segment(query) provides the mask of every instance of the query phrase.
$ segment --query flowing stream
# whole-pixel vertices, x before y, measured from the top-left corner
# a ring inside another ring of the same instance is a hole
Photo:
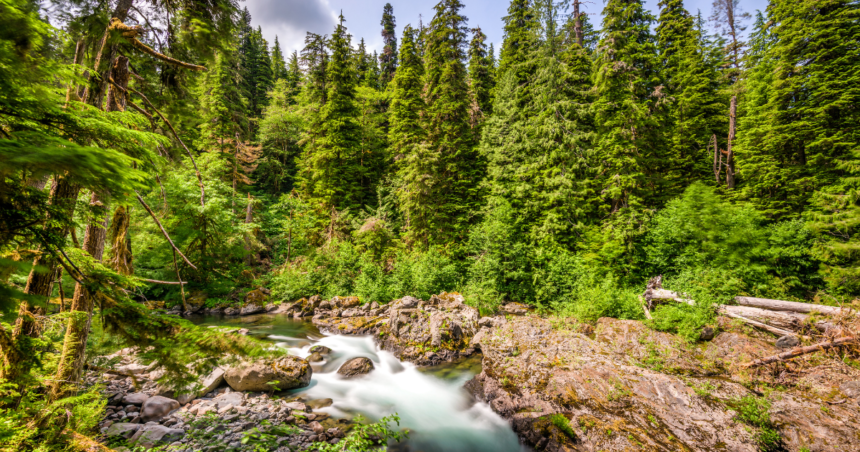
[[[332,398],[331,406],[316,409],[317,412],[326,412],[334,418],[351,418],[358,414],[374,421],[396,412],[401,419],[400,426],[410,430],[409,441],[390,449],[415,452],[519,452],[529,450],[521,446],[509,424],[483,403],[475,403],[472,398],[463,388],[463,384],[480,371],[480,358],[474,358],[455,364],[448,364],[431,368],[419,368],[411,363],[399,361],[394,355],[378,348],[370,337],[330,335],[322,334],[309,322],[298,322],[284,316],[267,315],[235,318],[203,317],[194,320],[197,324],[248,328],[251,335],[262,337],[298,356],[307,357],[312,346],[323,345],[333,350],[323,363],[313,363],[313,376],[309,387],[287,392],[291,396],[307,401]],[[367,375],[354,379],[344,379],[335,372],[344,362],[355,357],[367,357],[373,361],[375,369]]]

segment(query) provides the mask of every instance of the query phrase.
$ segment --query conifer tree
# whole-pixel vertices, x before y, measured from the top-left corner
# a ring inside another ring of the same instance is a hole
[[[512,68],[517,68],[517,79],[524,80],[529,74],[534,73],[533,68],[523,66],[523,62],[530,61],[530,53],[538,47],[538,35],[540,27],[537,15],[529,0],[512,0],[508,10],[508,15],[504,17],[504,39],[500,55],[499,65],[497,73],[500,78],[505,76],[506,72]]]
[[[285,59],[279,44],[277,36],[276,35],[272,51],[272,85],[279,80],[287,78],[287,71]]]
[[[300,84],[302,80],[302,74],[297,51],[295,51],[291,54],[285,74],[286,85],[288,90],[288,101],[290,105],[296,104],[300,89]]]
[[[374,89],[380,89],[380,81],[381,75],[378,63],[379,58],[376,50],[372,55],[368,55],[367,62],[367,68],[364,73],[364,78],[362,86]]]
[[[705,58],[709,50],[701,46],[705,42],[696,26],[694,19],[684,7],[682,0],[664,0],[659,4],[662,8],[656,32],[662,70],[663,91],[669,100],[663,107],[664,130],[669,131],[665,135],[672,150],[665,157],[672,162],[666,173],[668,188],[674,195],[678,195],[693,181],[710,179],[709,173],[714,169],[707,154],[713,138],[718,151],[727,131],[725,111],[728,102],[720,93],[720,78],[717,66],[708,63]]]
[[[494,86],[492,67],[492,59],[487,52],[486,43],[486,36],[482,31],[480,27],[472,29],[473,35],[469,49],[469,80],[472,93],[478,106],[485,117],[490,115],[492,111],[492,99],[491,92]]]
[[[461,235],[470,221],[469,215],[476,210],[481,201],[479,182],[483,176],[482,163],[475,149],[475,141],[470,124],[470,98],[465,64],[466,50],[466,18],[459,13],[463,6],[459,0],[444,0],[435,6],[435,14],[427,31],[425,55],[425,90],[426,114],[423,121],[426,134],[426,150],[428,157],[422,165],[432,165],[432,170],[425,172],[412,168],[405,171],[415,177],[426,178],[426,185],[433,192],[426,203],[418,204],[418,199],[410,199],[403,203],[403,208],[411,219],[410,234],[413,238],[426,243],[440,242]]]
[[[393,8],[390,3],[386,3],[380,25],[383,27],[382,34],[384,44],[383,53],[379,56],[380,68],[380,81],[382,86],[386,86],[394,77],[398,65],[397,42],[395,31],[396,23],[393,13]]]
[[[392,150],[393,158],[399,168],[403,166],[412,148],[421,142],[424,135],[421,126],[421,114],[425,108],[424,101],[422,95],[424,71],[423,64],[417,50],[416,41],[417,30],[407,25],[403,32],[399,54],[400,65],[393,81],[393,92],[389,113],[390,117],[389,140]]]
[[[305,46],[302,51],[300,60],[305,72],[305,80],[304,91],[307,102],[320,105],[320,107],[326,103],[327,87],[327,77],[329,60],[329,56],[327,52],[328,45],[328,39],[327,35],[319,35],[314,33],[308,32],[305,39]]]
[[[656,135],[658,124],[653,114],[658,94],[657,50],[650,27],[655,18],[644,9],[641,0],[608,0],[603,11],[604,16],[602,38],[599,45],[594,77],[597,96],[595,103],[597,133],[596,153],[601,166],[601,195],[609,211],[613,213],[629,207],[645,207],[644,203],[658,204],[663,196],[661,175],[663,169],[671,163],[661,151]]]
[[[243,135],[247,127],[246,106],[239,87],[239,74],[238,59],[235,51],[228,48],[217,53],[213,68],[206,72],[198,89],[201,108],[200,141],[198,145],[201,149],[223,152],[231,151],[235,145],[236,134]]]
[[[268,93],[274,85],[273,70],[267,42],[263,37],[261,28],[259,26],[254,35],[257,59],[254,63],[254,73],[253,78],[254,82],[253,109],[254,116],[258,117],[262,115],[262,110],[268,103]]]
[[[354,63],[356,68],[357,78],[357,83],[361,86],[365,86],[365,78],[370,65],[370,57],[368,54],[364,38],[361,38],[358,48],[354,54]]]
[[[317,134],[316,140],[305,148],[301,163],[301,185],[304,192],[310,197],[330,209],[358,208],[369,199],[367,195],[361,188],[361,183],[365,170],[362,166],[362,156],[360,152],[360,129],[357,119],[359,113],[356,103],[356,79],[355,68],[351,60],[350,39],[342,15],[329,44],[331,55],[326,70],[326,100],[319,113],[319,119],[311,125],[319,129],[311,132]]]

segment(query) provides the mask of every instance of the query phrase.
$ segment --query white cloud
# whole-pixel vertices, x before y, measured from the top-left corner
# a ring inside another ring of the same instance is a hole
[[[327,0],[245,0],[245,4],[251,14],[253,27],[260,26],[267,41],[272,45],[276,35],[285,54],[291,53],[295,50],[301,50],[304,46],[304,39],[307,31],[322,34],[331,34],[336,23],[337,15],[331,8]]]

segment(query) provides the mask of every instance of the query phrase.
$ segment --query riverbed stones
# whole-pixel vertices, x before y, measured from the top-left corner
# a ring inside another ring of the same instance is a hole
[[[373,362],[369,358],[363,357],[358,357],[350,359],[346,362],[338,369],[337,373],[347,378],[352,378],[361,376],[371,372],[374,368]]]
[[[316,346],[312,346],[309,350],[310,353],[317,353],[322,356],[326,356],[332,353],[332,349],[328,347],[321,345],[314,345]]]
[[[528,306],[521,303],[514,302],[510,302],[502,306],[499,310],[504,314],[518,316],[525,315],[528,311]]]
[[[244,395],[240,392],[232,392],[221,394],[215,397],[214,401],[216,405],[219,410],[227,406],[238,407],[244,405]]]
[[[106,428],[105,435],[108,437],[121,437],[126,439],[130,438],[141,428],[141,424],[129,423],[113,423]]]
[[[126,405],[133,405],[140,406],[144,404],[150,397],[149,395],[141,392],[126,394],[122,399],[122,403]]]
[[[146,424],[135,433],[128,443],[146,448],[150,448],[164,444],[169,444],[180,439],[185,435],[185,431],[181,429],[174,429],[152,422]]]
[[[261,304],[251,303],[241,308],[239,314],[242,315],[247,315],[256,314],[265,311],[265,310]]]
[[[317,410],[323,408],[331,406],[333,403],[333,399],[329,398],[324,398],[322,399],[318,399],[312,400],[307,402],[307,406],[311,407],[313,410]]]
[[[276,390],[280,391],[290,389],[305,387],[309,385],[312,374],[312,369],[308,362],[301,358],[293,356],[287,356],[274,360],[269,360],[251,363],[243,363],[228,369],[224,377],[228,385],[235,391],[247,391],[264,392]]]
[[[160,421],[171,412],[180,408],[180,403],[176,400],[160,396],[153,396],[146,400],[141,409],[140,414],[141,421],[145,423],[150,422],[156,422]]]

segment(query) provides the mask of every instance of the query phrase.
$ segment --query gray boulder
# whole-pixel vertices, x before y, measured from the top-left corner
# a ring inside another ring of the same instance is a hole
[[[528,311],[528,306],[521,303],[511,302],[504,305],[500,309],[502,313],[510,315],[525,315]]]
[[[131,437],[142,427],[140,424],[130,423],[114,423],[107,428],[105,435],[108,437],[121,437],[127,439]]]
[[[137,446],[141,446],[145,448],[151,448],[158,445],[169,444],[180,439],[184,436],[185,431],[181,429],[173,429],[151,422],[143,426],[130,438],[129,443]]]
[[[306,360],[293,356],[287,356],[276,360],[251,363],[243,363],[227,370],[224,377],[228,385],[235,391],[264,392],[275,390],[284,390],[309,386],[312,374],[312,368]]]
[[[265,311],[265,310],[262,306],[255,303],[251,303],[246,306],[240,309],[240,315],[249,315],[259,313]]]
[[[363,357],[357,357],[349,360],[338,369],[337,373],[347,378],[351,378],[367,374],[374,369],[374,364],[369,358]]]
[[[180,408],[180,403],[176,400],[160,396],[155,396],[150,398],[144,403],[140,413],[140,420],[145,423],[150,422],[158,422],[171,412]]]
[[[140,406],[144,404],[150,397],[150,396],[144,393],[134,393],[125,395],[122,399],[123,404],[128,405],[133,405]]]

